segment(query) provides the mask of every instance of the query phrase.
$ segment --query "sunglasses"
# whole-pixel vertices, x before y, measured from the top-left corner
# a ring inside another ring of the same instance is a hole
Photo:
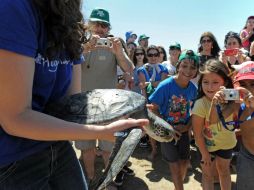
[[[136,56],[144,55],[144,53],[135,53],[135,57]]]
[[[150,57],[158,57],[159,55],[159,53],[151,54],[153,53],[148,53],[147,56]]]
[[[109,24],[108,24],[104,22],[95,22],[96,26],[99,26],[104,29],[109,27]]]
[[[206,39],[208,40],[203,40],[201,41],[202,45],[204,43],[211,43],[213,41],[210,39]]]

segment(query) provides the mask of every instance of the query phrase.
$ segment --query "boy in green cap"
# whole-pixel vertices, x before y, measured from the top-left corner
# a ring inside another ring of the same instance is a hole
[[[190,110],[194,100],[196,99],[197,93],[197,89],[193,83],[189,81],[197,76],[199,60],[198,57],[191,49],[182,53],[179,58],[178,62],[176,66],[176,75],[168,78],[161,82],[157,87],[155,91],[149,98],[149,101],[153,104],[152,110],[164,119],[178,131],[180,135],[180,139],[176,142],[174,141],[166,143],[161,143],[161,147],[162,155],[167,162],[168,160],[171,175],[176,190],[183,190],[183,182],[187,171],[187,167],[189,162],[190,152],[190,148],[188,131],[191,126],[190,121]]]

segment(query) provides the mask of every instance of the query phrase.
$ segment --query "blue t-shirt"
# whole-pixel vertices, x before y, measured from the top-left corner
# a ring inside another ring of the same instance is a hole
[[[158,105],[160,113],[166,121],[172,125],[181,124],[187,124],[190,118],[190,113],[191,107],[196,98],[197,94],[197,90],[194,84],[190,82],[189,83],[187,87],[188,88],[182,88],[175,82],[174,77],[170,77],[161,82],[158,86],[153,94],[149,97],[149,101]]]
[[[149,82],[153,74],[153,68],[145,65],[141,67],[137,70],[137,74],[139,75],[139,73],[143,73],[146,79],[146,82]],[[169,74],[168,73],[168,69],[164,66],[160,64],[158,65],[160,69],[160,70],[159,74],[156,70],[155,80],[153,81],[159,81],[163,80],[161,78],[163,73]]]
[[[2,0],[0,6],[0,15],[1,19],[0,26],[0,49],[3,49],[34,58],[35,60],[35,70],[33,83],[32,100],[32,109],[41,112],[43,112],[45,105],[50,102],[56,100],[65,95],[71,81],[73,64],[79,64],[84,60],[82,59],[74,61],[70,60],[67,53],[65,52],[50,61],[45,57],[43,57],[46,45],[46,34],[42,19],[36,10],[32,3],[32,0]],[[8,164],[21,159],[25,157],[41,150],[49,146],[54,142],[36,141],[12,136],[8,134],[0,127],[0,166]]]

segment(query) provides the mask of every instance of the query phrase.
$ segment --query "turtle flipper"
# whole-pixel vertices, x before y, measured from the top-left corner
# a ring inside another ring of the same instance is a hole
[[[113,179],[121,170],[127,162],[129,158],[132,154],[141,138],[142,134],[142,129],[138,128],[132,128],[127,137],[118,137],[116,140],[113,150],[109,159],[109,163],[104,173],[97,183],[95,189],[98,190],[104,189]]]

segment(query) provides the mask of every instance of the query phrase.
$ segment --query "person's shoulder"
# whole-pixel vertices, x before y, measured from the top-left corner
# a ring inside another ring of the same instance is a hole
[[[0,13],[1,17],[0,28],[0,48],[6,50],[11,51],[28,56],[34,57],[38,48],[38,38],[40,30],[41,30],[40,37],[43,38],[43,31],[41,28],[39,15],[34,5],[32,0],[1,0]]]
[[[171,77],[169,77],[165,79],[159,83],[159,86],[169,86],[174,85],[174,79],[171,75]]]
[[[246,29],[243,29],[240,31],[240,35],[244,35],[248,34],[247,30]]]
[[[165,60],[167,61],[163,61],[161,64],[161,65],[165,65],[163,66],[170,64],[169,60]]]
[[[143,71],[146,69],[145,65],[142,66],[138,68],[137,69],[138,72]]]
[[[197,86],[191,81],[190,80],[188,88],[192,90],[193,89],[197,90]]]
[[[195,101],[195,103],[200,104],[205,104],[203,103],[208,101],[207,100],[204,96],[200,98]]]
[[[205,97],[202,97],[200,98],[196,100],[195,100],[193,108],[193,112],[195,112],[195,114],[197,110],[203,110],[202,112],[206,113],[205,112],[204,110],[208,109],[209,103],[208,99],[207,101]]]
[[[14,14],[23,12],[24,13],[29,10],[34,8],[33,4],[31,0],[2,0],[1,3],[0,9],[2,14],[1,15],[2,17],[4,13],[10,13]]]

